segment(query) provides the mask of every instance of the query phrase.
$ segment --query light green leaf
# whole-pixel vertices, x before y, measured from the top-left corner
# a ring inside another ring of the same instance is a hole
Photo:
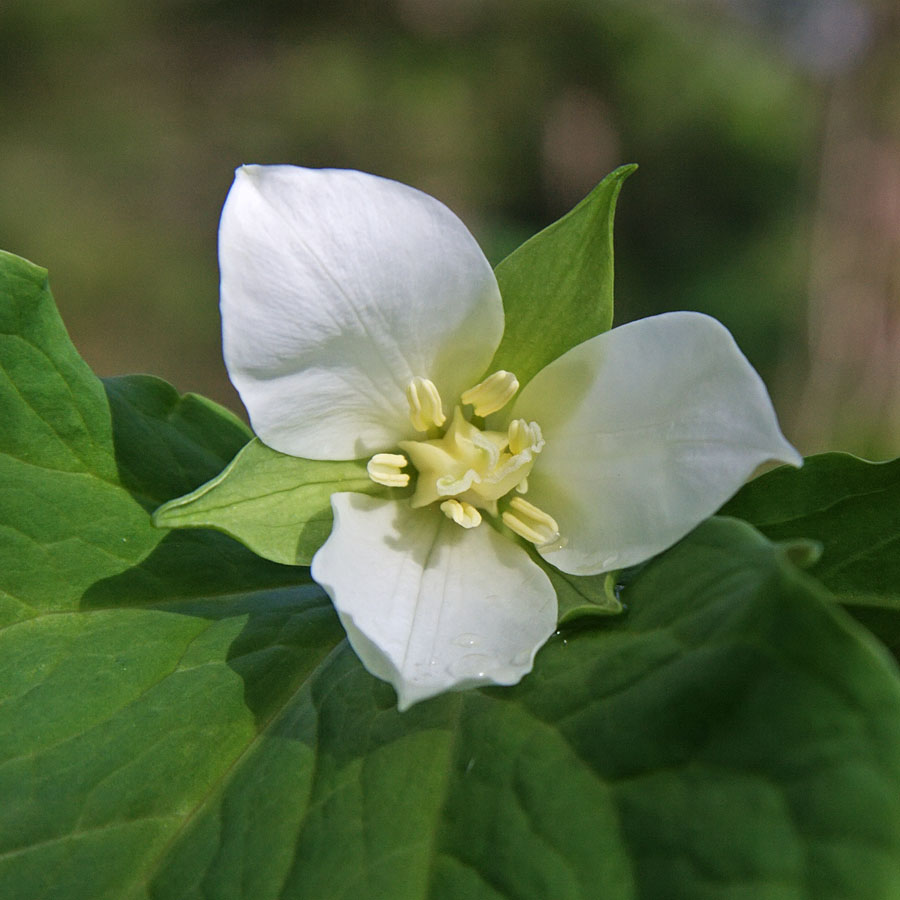
[[[614,170],[574,209],[527,241],[502,261],[495,269],[503,300],[505,324],[503,337],[489,370],[505,369],[514,372],[523,387],[539,370],[574,346],[611,328],[613,313],[613,224],[616,202],[623,182],[638,166],[626,165]]]
[[[100,577],[112,577],[139,561],[160,540],[147,528],[146,513],[118,483],[110,415],[102,385],[72,348],[54,306],[46,281],[46,271],[10,254],[0,253],[0,436],[0,545],[4,549],[0,573],[0,624],[29,616],[36,610],[74,608],[83,592]]]
[[[297,573],[266,563],[232,542],[214,534],[170,535],[153,527],[146,511],[217,473],[248,439],[247,429],[229,413],[206,400],[189,395],[181,398],[169,384],[144,376],[108,380],[105,387],[77,355],[56,312],[43,269],[10,254],[0,253],[0,415],[4,424],[0,436],[0,624],[79,607],[142,602],[183,589],[186,583],[214,592],[247,584],[271,586],[297,582]],[[198,548],[206,554],[206,565],[197,566]]]
[[[809,538],[821,544],[821,557],[809,570],[896,652],[900,652],[900,459],[876,464],[845,453],[826,453],[808,458],[801,470],[782,466],[748,483],[721,511],[752,523],[774,541]]]
[[[328,537],[332,526],[331,493],[342,491],[389,496],[390,490],[374,483],[366,473],[366,461],[316,461],[285,455],[254,439],[242,450],[222,473],[193,492],[170,502],[155,512],[154,521],[158,526],[170,528],[201,527],[217,529],[235,538],[263,557],[284,564],[309,565],[315,553]]]
[[[708,523],[636,574],[623,593],[627,614],[557,636],[539,653],[534,672],[517,687],[442,696],[399,714],[392,689],[367,674],[347,645],[328,601],[302,569],[265,563],[219,533],[153,530],[143,506],[169,498],[222,454],[243,430],[210,405],[176,397],[158,382],[132,378],[110,384],[108,406],[85,371],[80,392],[90,404],[52,391],[71,349],[60,326],[36,336],[30,313],[52,319],[47,292],[15,289],[0,304],[18,310],[5,320],[29,335],[30,356],[0,388],[0,402],[25,420],[42,409],[48,423],[71,422],[55,451],[61,460],[79,448],[92,464],[72,472],[82,489],[72,493],[47,460],[48,431],[34,429],[35,446],[0,434],[0,464],[8,466],[13,445],[57,514],[33,518],[34,502],[11,503],[20,469],[1,469],[6,524],[14,535],[26,529],[51,561],[56,545],[79,539],[91,516],[74,511],[80,500],[96,518],[110,502],[73,586],[69,567],[45,571],[46,597],[9,595],[27,616],[0,627],[0,876],[4,900],[252,900],[358,897],[400,900],[711,898],[884,898],[900,891],[900,680],[880,648],[774,546],[747,525],[728,519]],[[131,560],[115,551],[128,522],[144,544]],[[0,542],[0,578],[7,574],[26,544]]]

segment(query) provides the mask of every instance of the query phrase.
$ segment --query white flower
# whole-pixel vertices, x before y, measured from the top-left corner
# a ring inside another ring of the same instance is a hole
[[[486,375],[503,331],[503,308],[492,269],[465,226],[440,202],[410,187],[354,171],[249,166],[239,169],[224,208],[219,231],[225,363],[260,439],[282,453],[320,460],[369,459],[368,472],[381,485],[404,487],[415,473],[414,490],[399,501],[343,492],[333,495],[334,528],[312,563],[312,574],[330,595],[353,647],[368,670],[395,685],[401,709],[443,691],[487,683],[512,685],[531,669],[535,653],[556,628],[556,598],[549,579],[514,536],[532,542],[545,560],[568,574],[594,574],[635,564],[667,548],[713,512],[767,459],[800,464],[799,456],[781,434],[764,386],[722,325],[698,313],[672,313],[634,322],[586,341],[552,362],[522,389],[509,371]]]

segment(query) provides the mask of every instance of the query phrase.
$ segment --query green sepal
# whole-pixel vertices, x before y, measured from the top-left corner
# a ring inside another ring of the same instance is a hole
[[[587,618],[617,616],[625,609],[615,593],[615,573],[591,576],[573,576],[557,571],[552,574],[547,572],[557,594],[558,604],[558,626],[568,625]]]
[[[613,226],[616,203],[623,182],[638,166],[628,165],[615,169],[586,197],[566,215],[528,240],[497,265],[495,272],[503,300],[505,327],[503,337],[491,364],[490,371],[504,369],[514,372],[522,386],[549,363],[576,345],[610,329],[613,316]]]
[[[365,460],[337,461],[317,461],[286,455],[272,449],[253,438],[221,473],[189,494],[166,503],[154,513],[153,522],[160,528],[212,528],[226,533],[266,559],[289,565],[310,565],[313,556],[330,534],[333,518],[329,497],[335,492],[356,492],[388,497],[393,496],[392,489],[376,484],[367,476]]]
[[[533,561],[543,570],[550,580],[556,593],[558,607],[557,622],[559,626],[568,625],[580,619],[595,617],[604,618],[621,614],[624,608],[616,593],[616,572],[585,576],[580,576],[564,573],[543,559],[533,548],[529,548],[529,554]]]

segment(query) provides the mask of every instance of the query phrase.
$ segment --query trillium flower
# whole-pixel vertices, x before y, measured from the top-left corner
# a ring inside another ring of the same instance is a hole
[[[334,529],[312,561],[312,575],[330,596],[357,655],[371,673],[394,684],[401,709],[443,691],[483,684],[513,685],[530,671],[536,652],[556,629],[557,603],[551,580],[525,548],[530,543],[545,562],[575,576],[602,573],[641,562],[670,546],[718,508],[765,461],[802,462],[782,435],[764,385],[721,324],[696,312],[671,313],[633,322],[583,342],[546,366],[521,389],[514,372],[489,370],[504,329],[503,305],[492,268],[464,224],[439,201],[411,187],[354,171],[247,166],[239,169],[223,210],[220,231],[221,301],[226,366],[261,441],[283,453],[315,460],[367,459],[369,476],[397,499],[350,493],[333,494]]]

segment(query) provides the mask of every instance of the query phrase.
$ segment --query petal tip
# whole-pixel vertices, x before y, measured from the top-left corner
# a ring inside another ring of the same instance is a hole
[[[464,531],[433,511],[413,510],[400,503],[349,493],[331,495],[334,523],[330,537],[312,559],[312,575],[331,597],[352,646],[364,667],[373,675],[393,685],[401,711],[438,694],[477,687],[514,685],[532,670],[537,651],[556,630],[556,594],[546,574],[521,549],[486,526]]]
[[[234,169],[234,184],[238,184],[245,181],[256,181],[262,176],[263,170],[268,167],[257,164],[243,164]]]
[[[803,467],[805,461],[803,455],[786,440],[783,455],[777,458],[782,462],[797,468]]]

